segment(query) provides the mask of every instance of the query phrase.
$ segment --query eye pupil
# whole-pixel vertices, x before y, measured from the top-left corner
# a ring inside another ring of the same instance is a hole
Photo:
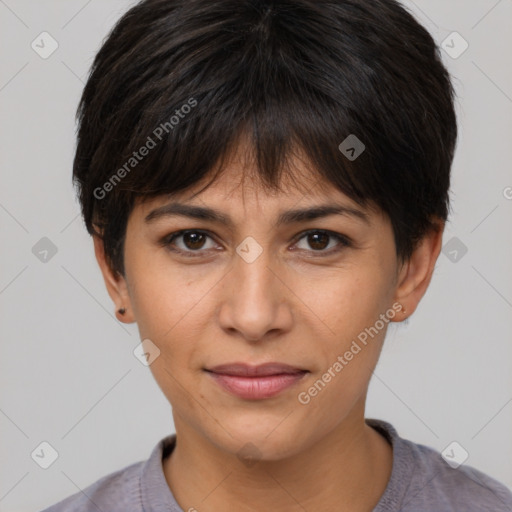
[[[321,249],[325,249],[325,247],[329,245],[328,244],[329,235],[325,233],[311,233],[313,234],[309,234],[309,240],[314,239],[313,243],[310,242],[310,246],[313,248],[321,250]],[[324,243],[320,242],[319,247],[318,244],[318,237],[323,238]]]
[[[187,233],[183,234],[183,239],[188,248],[192,249],[196,249],[201,248],[204,243],[204,235],[200,233],[196,232],[189,232],[191,233]],[[199,239],[201,239],[199,245],[196,245]],[[191,240],[192,246],[188,245]]]

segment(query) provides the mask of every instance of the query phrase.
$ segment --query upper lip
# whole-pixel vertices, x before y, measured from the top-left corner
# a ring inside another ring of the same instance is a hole
[[[243,363],[231,363],[219,365],[210,368],[206,368],[206,370],[214,373],[235,376],[265,376],[285,374],[293,374],[305,372],[307,370],[281,363],[273,362],[257,365],[250,365]]]

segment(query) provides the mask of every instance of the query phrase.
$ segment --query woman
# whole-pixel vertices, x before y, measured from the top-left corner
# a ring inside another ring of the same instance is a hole
[[[137,322],[142,342],[138,356],[147,364],[172,407],[176,433],[159,441],[149,459],[115,472],[47,510],[287,511],[349,510],[354,511],[504,511],[512,508],[512,494],[496,480],[466,465],[456,444],[442,458],[435,450],[402,438],[389,422],[364,417],[367,390],[390,322],[401,322],[414,313],[431,280],[449,210],[450,171],[457,137],[454,91],[433,39],[395,0],[187,0],[145,0],[123,15],[98,53],[79,106],[79,128],[74,173],[84,217],[107,288],[121,322]]]

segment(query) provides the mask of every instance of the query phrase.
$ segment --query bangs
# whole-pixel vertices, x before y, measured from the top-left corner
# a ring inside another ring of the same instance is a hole
[[[166,90],[158,96],[152,88],[160,90],[154,79],[146,79],[153,86],[133,85],[145,89],[141,104],[148,105],[136,120],[129,116],[132,109],[126,110],[126,116],[120,108],[109,132],[111,146],[105,145],[104,152],[97,154],[93,166],[105,164],[110,154],[112,158],[106,178],[124,168],[123,178],[116,186],[116,190],[150,198],[183,190],[195,185],[209,175],[216,179],[231,156],[236,153],[243,157],[246,167],[255,166],[262,186],[269,190],[278,191],[284,175],[296,179],[296,170],[290,165],[292,159],[301,159],[321,179],[326,179],[359,204],[365,205],[371,194],[372,175],[364,179],[372,165],[369,135],[350,115],[350,109],[345,109],[332,96],[333,90],[312,89],[304,79],[302,68],[293,69],[284,57],[272,61],[272,70],[258,70],[250,64],[239,64],[239,70],[231,64],[227,69],[216,69],[216,74],[224,78],[223,82],[212,84],[208,90],[199,89],[190,94],[190,87]],[[352,134],[365,141],[365,152],[352,163],[339,149],[340,143]],[[224,60],[224,48],[220,55],[205,55],[191,66],[189,73],[195,77],[200,71],[208,75],[208,67]],[[245,40],[247,58],[257,51]],[[132,154],[147,147],[147,155],[138,159]],[[130,134],[130,139],[123,141],[123,134]],[[240,147],[245,148],[245,154],[239,154]],[[344,95],[338,83],[338,94]],[[185,77],[182,81],[186,83],[191,78]],[[133,105],[136,112],[139,105]]]

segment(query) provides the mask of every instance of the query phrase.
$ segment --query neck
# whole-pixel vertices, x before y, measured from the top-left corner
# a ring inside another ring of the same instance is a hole
[[[242,512],[250,512],[275,509],[302,512],[306,510],[349,510],[353,512],[370,512],[377,504],[385,489],[391,474],[393,456],[391,447],[387,440],[364,422],[364,411],[359,415],[348,418],[326,436],[296,455],[276,461],[259,461],[253,465],[244,465],[236,455],[223,451],[198,432],[175,417],[177,440],[174,452],[163,461],[164,474],[176,500],[185,511],[197,509],[203,512],[211,512],[230,509]]]

